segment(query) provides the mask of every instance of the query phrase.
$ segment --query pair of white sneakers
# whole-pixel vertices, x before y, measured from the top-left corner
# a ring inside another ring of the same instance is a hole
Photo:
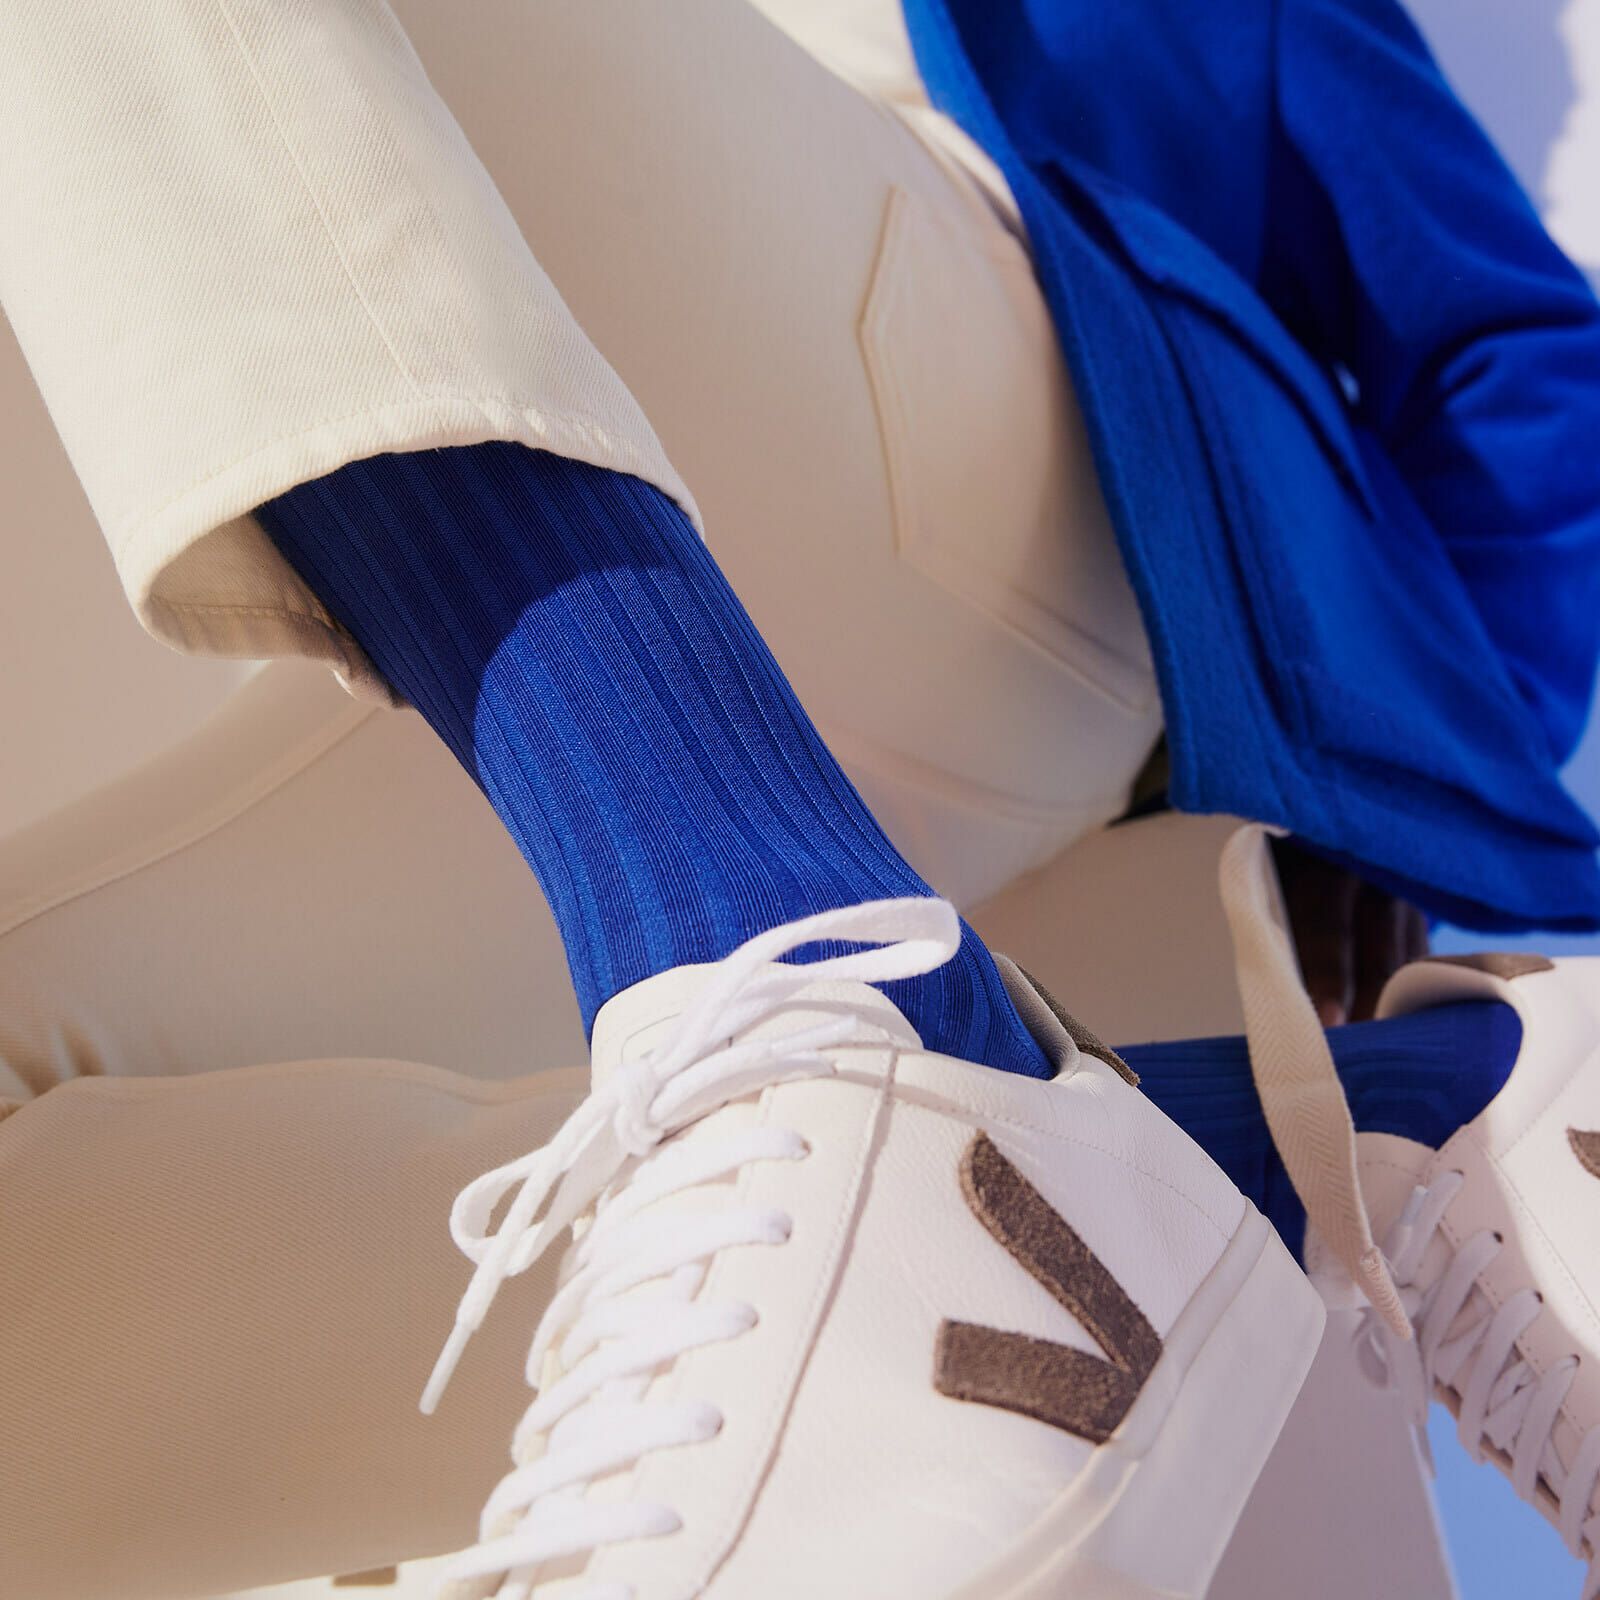
[[[1021,1015],[1058,1068],[1049,1082],[998,1073],[929,1052],[875,983],[928,971],[955,953],[960,924],[942,901],[873,903],[775,929],[712,966],[663,973],[609,1001],[594,1027],[592,1094],[551,1145],[477,1180],[457,1199],[451,1229],[477,1268],[424,1403],[431,1408],[503,1279],[564,1248],[560,1285],[532,1333],[527,1376],[537,1392],[512,1440],[513,1468],[488,1499],[477,1544],[456,1562],[457,1595],[505,1600],[816,1600],[1144,1600],[1202,1595],[1318,1347],[1324,1301],[1268,1225],[1194,1143],[1141,1095],[1122,1065],[1009,962],[999,965]],[[1399,975],[1384,1000],[1389,1012],[1485,992],[1518,1006],[1526,1028],[1522,1057],[1501,1097],[1439,1153],[1392,1139],[1350,1141],[1369,1198],[1355,1231],[1376,1230],[1390,1253],[1363,1335],[1373,1373],[1419,1407],[1436,1384],[1455,1407],[1471,1448],[1492,1453],[1588,1557],[1600,1456],[1600,1193],[1600,975],[1579,964],[1488,971],[1430,963]],[[782,958],[824,939],[860,947],[806,966]],[[1321,1244],[1322,1278],[1349,1286],[1349,1255]]]

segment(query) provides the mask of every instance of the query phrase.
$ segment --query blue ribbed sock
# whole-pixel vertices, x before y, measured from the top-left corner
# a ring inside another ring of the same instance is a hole
[[[1486,1107],[1509,1077],[1521,1045],[1521,1022],[1513,1008],[1492,1000],[1442,1006],[1389,1020],[1353,1024],[1329,1030],[1328,1039],[1357,1131],[1395,1134],[1437,1148]],[[1230,1037],[1124,1047],[1120,1052],[1137,1073],[1147,1094],[1201,1145],[1273,1224],[1298,1256],[1303,1243],[1305,1215],[1272,1142],[1253,1082],[1245,1039]]]
[[[560,929],[586,1027],[605,1000],[642,979],[682,964],[717,960],[751,935],[808,914],[881,897],[932,893],[890,843],[830,754],[696,532],[673,501],[640,480],[502,442],[358,461],[259,508],[258,518],[288,560],[480,784],[540,881]],[[1047,1077],[1051,1068],[1013,1009],[989,953],[968,928],[956,959],[927,977],[884,986],[931,1049],[1007,1070]]]

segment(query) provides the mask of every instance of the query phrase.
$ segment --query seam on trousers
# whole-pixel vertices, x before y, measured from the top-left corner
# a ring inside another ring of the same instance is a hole
[[[967,610],[983,616],[1124,718],[1146,717],[1158,701],[1157,685],[1140,668],[1094,635],[1081,620],[1041,600],[1035,603],[1044,620],[1029,615],[1014,584],[990,588],[975,579],[968,558],[940,547],[937,513],[930,514],[926,491],[930,469],[926,449],[919,450],[914,397],[918,386],[907,382],[904,346],[927,316],[916,295],[925,251],[914,250],[914,228],[949,234],[950,220],[901,184],[889,187],[864,302],[856,324],[856,339],[874,408],[889,497],[895,557]],[[960,227],[957,247],[985,266],[985,285],[1018,268],[1032,277],[1017,241],[1004,234],[1016,256],[1001,257],[983,238],[970,239],[971,225]]]
[[[420,393],[419,381],[402,359],[399,351],[358,280],[353,267],[332,227],[321,196],[312,184],[298,153],[288,136],[287,130],[242,32],[225,0],[215,0],[217,8],[253,81],[276,131],[279,143],[292,165],[303,189],[316,212],[326,238],[362,310],[388,352],[397,370],[413,390]]]
[[[511,1079],[480,1079],[452,1068],[399,1057],[329,1057],[308,1057],[172,1075],[79,1076],[53,1086],[28,1104],[38,1104],[47,1094],[56,1096],[55,1105],[62,1106],[64,1095],[126,1101],[160,1101],[176,1093],[191,1094],[224,1091],[242,1081],[264,1078],[279,1081],[309,1076],[325,1081],[330,1068],[337,1068],[345,1082],[361,1078],[400,1083],[434,1097],[478,1109],[512,1108],[570,1093],[574,1107],[588,1092],[588,1067],[557,1067]]]
[[[347,724],[326,728],[265,770],[259,772],[200,816],[119,864],[111,866],[88,882],[72,882],[9,909],[6,922],[0,923],[0,941],[41,916],[70,903],[76,902],[172,857],[214,835],[297,776],[365,724],[382,707],[353,700],[361,714]]]
[[[318,217],[325,235],[366,318],[382,342],[395,367],[420,401],[430,397],[450,397],[481,405],[473,395],[420,380],[402,355],[340,242],[320,194],[298,154],[243,33],[224,0],[215,0],[272,120],[280,143]],[[449,238],[428,197],[426,185],[418,182],[403,158],[403,146],[390,139],[387,152],[398,183],[402,177],[410,200],[427,218],[435,243],[441,245]],[[636,444],[621,445],[594,417],[565,411],[562,415],[601,448],[619,455],[639,475],[653,480],[654,474],[642,469],[641,453]],[[450,372],[453,362],[427,325],[414,317],[408,318],[410,335],[428,350],[430,363],[440,375]],[[500,396],[497,403],[525,414],[537,426],[548,427],[548,413],[536,402],[516,396]],[[481,175],[500,204],[532,267],[539,268],[515,218],[511,215],[486,169]],[[440,102],[444,117],[460,139],[469,163],[478,159],[447,105]],[[426,85],[426,77],[398,17],[390,17]],[[685,491],[682,506],[698,526],[698,514]],[[676,476],[663,454],[660,463],[675,480]],[[589,344],[586,334],[574,324],[579,337]],[[190,487],[213,480],[215,472]],[[367,101],[366,93],[357,86],[358,97]],[[618,387],[628,393],[619,376]]]
[[[161,597],[146,599],[145,608],[151,611],[191,613],[216,613],[248,615],[287,621],[303,622],[320,631],[338,633],[337,625],[328,623],[312,613],[298,610],[290,606],[254,605],[225,602],[174,600]]]

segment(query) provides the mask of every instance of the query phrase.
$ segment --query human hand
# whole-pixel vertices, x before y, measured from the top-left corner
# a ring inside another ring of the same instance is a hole
[[[1362,881],[1353,873],[1305,850],[1290,839],[1274,840],[1274,853],[1293,937],[1306,987],[1324,1027],[1372,1018],[1383,985],[1399,967],[1428,953],[1428,923],[1420,909]]]

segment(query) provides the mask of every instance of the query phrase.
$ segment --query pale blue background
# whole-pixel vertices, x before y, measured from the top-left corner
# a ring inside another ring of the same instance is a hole
[[[1580,126],[1578,106],[1585,76],[1590,97],[1600,93],[1594,61],[1600,52],[1600,0],[1407,0],[1457,90],[1482,119],[1531,194],[1543,205],[1553,144]],[[1540,1515],[1517,1499],[1495,1467],[1473,1465],[1455,1438],[1451,1418],[1435,1406],[1430,1433],[1438,1469],[1437,1498],[1464,1600],[1574,1600],[1581,1588],[1581,1570]],[[1600,813],[1600,728],[1593,724],[1569,771],[1569,783],[1592,812]],[[1528,942],[1546,952],[1600,953],[1600,941],[1541,938]],[[1484,941],[1443,929],[1437,943],[1451,949],[1482,948]],[[1600,147],[1586,161],[1595,183],[1594,204],[1600,208]],[[1600,280],[1600,262],[1583,263]],[[1405,1596],[1373,1596],[1369,1600],[1406,1600]]]

